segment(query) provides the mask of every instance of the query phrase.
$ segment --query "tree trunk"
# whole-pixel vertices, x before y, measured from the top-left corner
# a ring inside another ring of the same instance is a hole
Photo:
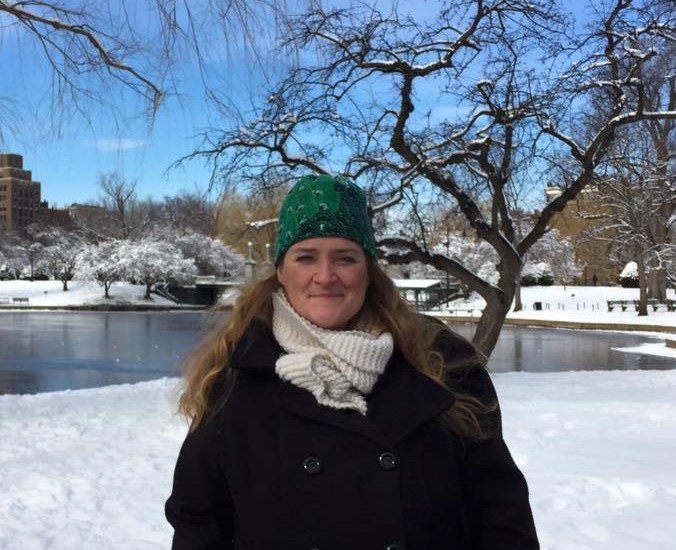
[[[147,300],[152,300],[151,293],[151,291],[152,283],[146,283],[145,286],[145,292],[144,299]]]
[[[476,329],[472,342],[485,356],[487,361],[493,351],[499,337],[506,316],[510,309],[519,285],[521,270],[521,260],[515,257],[502,258],[500,266],[500,279],[496,287],[500,289],[485,292],[481,294],[487,303]]]
[[[63,279],[61,280],[63,287],[63,291],[68,291],[68,279]]]
[[[666,270],[660,267],[651,269],[648,274],[648,297],[653,299],[662,300],[666,300],[666,286],[667,288],[666,279]]]
[[[104,282],[104,296],[106,299],[110,299],[109,291],[110,285],[111,287],[112,282]]]
[[[513,311],[517,312],[522,310],[523,308],[522,300],[521,295],[521,288],[520,277],[518,277],[515,290],[514,297],[514,306]]]
[[[639,250],[637,254],[637,264],[639,283],[639,299],[638,316],[648,316],[647,305],[647,300],[648,296],[647,289],[647,281],[643,251]]]
[[[509,300],[501,301],[498,299],[488,301],[476,329],[473,339],[473,343],[487,358],[491,355],[499,337],[507,313],[511,303],[511,296]]]

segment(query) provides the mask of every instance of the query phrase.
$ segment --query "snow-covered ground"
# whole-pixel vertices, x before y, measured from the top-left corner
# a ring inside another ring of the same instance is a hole
[[[676,465],[676,371],[576,372],[540,374],[514,373],[493,375],[502,404],[506,438],[514,456],[530,483],[531,500],[543,550],[673,550],[676,539]],[[164,550],[170,547],[171,529],[163,518],[163,504],[169,493],[175,459],[187,425],[175,413],[177,380],[165,380],[71,392],[0,397],[0,547],[4,550]]]
[[[171,301],[152,293],[152,301],[144,300],[145,286],[121,282],[113,283],[110,292],[111,299],[104,298],[104,289],[94,281],[71,281],[67,284],[69,290],[64,292],[62,283],[58,281],[25,281],[4,280],[0,282],[0,304],[8,302],[13,305],[13,298],[29,298],[27,306],[58,306],[128,304],[149,306],[164,305],[175,305]],[[20,303],[17,308],[24,307]]]
[[[673,550],[676,537],[676,465],[676,371],[634,371],[493,374],[502,405],[506,440],[529,482],[533,507],[543,550]],[[163,516],[163,504],[170,490],[174,462],[187,427],[175,414],[178,383],[172,378],[96,389],[18,396],[0,396],[0,549],[5,550],[150,550],[170,548],[171,530]],[[636,299],[637,290],[614,288],[524,288],[525,312],[512,315],[575,320],[602,319],[639,324],[659,324],[676,328],[676,312],[651,312],[647,318],[639,318],[634,311],[607,313],[606,299]],[[94,283],[73,283],[73,290],[63,294],[54,283],[30,283],[36,292],[29,294],[25,286],[6,292],[12,282],[0,282],[0,296],[31,296],[31,304],[74,304],[103,295]],[[121,287],[112,295],[139,292],[141,287]],[[532,302],[542,301],[544,311],[533,311]],[[119,300],[140,300],[137,294]]]
[[[658,325],[674,327],[676,332],[676,312],[668,312],[662,307],[656,312],[650,309],[648,316],[639,317],[631,305],[624,313],[618,306],[608,313],[607,300],[638,300],[638,290],[618,287],[567,287],[557,286],[541,287],[537,286],[522,288],[523,311],[509,312],[508,318],[581,321],[600,323],[628,323],[638,325]],[[2,281],[0,283],[0,304],[5,298],[12,302],[13,297],[28,297],[30,306],[50,306],[92,304],[106,304],[168,305],[173,303],[153,293],[151,302],[143,299],[144,287],[123,282],[115,282],[110,291],[111,299],[103,298],[103,288],[92,281],[71,281],[67,292],[62,291],[62,284],[58,281]],[[478,316],[485,303],[479,295],[472,294],[469,300],[457,300],[452,303],[455,313],[466,315],[466,309],[474,309],[474,315]],[[676,291],[668,289],[668,299],[676,300]],[[543,304],[540,311],[533,309],[536,302]],[[449,314],[445,310],[436,313]]]
[[[655,311],[649,307],[648,316],[639,316],[631,303],[625,312],[616,306],[610,313],[606,302],[620,300],[631,301],[639,299],[639,290],[619,287],[583,287],[569,286],[565,288],[561,286],[536,286],[522,288],[522,311],[509,313],[507,318],[560,321],[585,322],[599,324],[611,324],[656,325],[673,327],[676,333],[676,312],[669,312],[663,307]],[[469,300],[455,300],[452,305],[457,315],[466,315],[465,309],[474,308],[476,317],[486,304],[480,296],[472,294]],[[667,299],[676,300],[676,291],[670,288],[667,292]],[[537,301],[541,304],[542,310],[535,310],[534,305]]]

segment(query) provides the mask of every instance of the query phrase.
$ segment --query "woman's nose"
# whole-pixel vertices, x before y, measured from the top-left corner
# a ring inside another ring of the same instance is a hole
[[[334,263],[330,261],[324,261],[318,263],[314,278],[316,282],[325,284],[333,281],[336,277],[336,273]]]

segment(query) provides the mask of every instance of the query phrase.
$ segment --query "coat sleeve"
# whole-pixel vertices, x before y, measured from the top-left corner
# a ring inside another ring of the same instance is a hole
[[[209,419],[189,433],[182,446],[176,464],[172,492],[165,506],[166,517],[174,529],[172,550],[225,550],[234,548],[233,537],[233,506],[220,458],[221,439],[215,421]]]
[[[472,548],[476,550],[538,550],[539,545],[529,500],[527,484],[523,475],[513,460],[502,436],[500,412],[494,387],[486,370],[481,365],[470,370],[465,381],[468,393],[478,396],[485,402],[493,402],[496,408],[491,414],[492,418],[490,424],[495,430],[493,437],[484,441],[465,442],[462,463],[464,482],[468,503],[468,514],[473,543]]]

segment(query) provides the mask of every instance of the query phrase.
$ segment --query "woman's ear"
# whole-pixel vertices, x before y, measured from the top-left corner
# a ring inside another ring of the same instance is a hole
[[[276,273],[277,279],[279,283],[282,287],[284,286],[283,265],[283,258],[275,269]]]

